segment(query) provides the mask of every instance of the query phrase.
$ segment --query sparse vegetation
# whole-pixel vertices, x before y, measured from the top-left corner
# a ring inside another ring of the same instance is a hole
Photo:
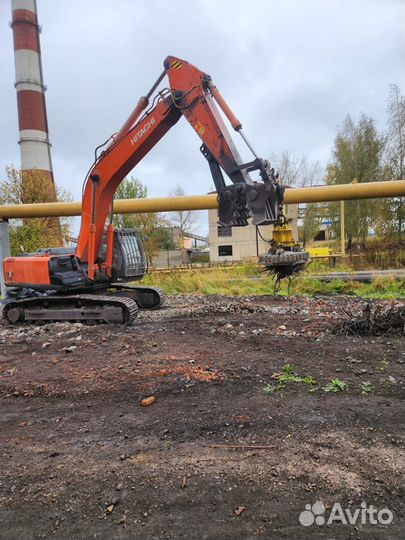
[[[361,383],[361,393],[364,394],[368,394],[374,391],[374,386],[368,381],[366,381]]]
[[[375,367],[376,371],[384,372],[389,365],[390,362],[388,360],[384,359],[382,360],[381,360],[380,364]]]
[[[303,376],[298,376],[294,371],[293,367],[289,364],[282,367],[282,372],[277,378],[279,383],[279,387],[283,387],[287,384],[292,382],[295,383],[303,383],[311,385],[315,385],[316,381],[313,377],[309,375]]]
[[[294,370],[292,365],[291,364],[287,364],[282,367],[282,372],[288,375],[292,375],[294,374]]]
[[[347,390],[347,383],[344,381],[338,378],[334,378],[322,389],[326,392],[329,393],[336,393]]]
[[[362,360],[359,359],[351,356],[349,356],[345,358],[346,362],[351,363],[349,364],[362,363]]]
[[[292,365],[291,364],[287,364],[281,367],[281,372],[275,373],[271,376],[273,380],[277,381],[277,385],[272,384],[268,384],[264,387],[264,391],[269,394],[273,394],[278,391],[284,389],[288,384],[293,383],[301,383],[309,385],[316,385],[317,381],[310,375],[300,376],[296,374]]]
[[[277,386],[272,384],[268,384],[264,387],[264,391],[269,394],[274,394],[277,390]]]

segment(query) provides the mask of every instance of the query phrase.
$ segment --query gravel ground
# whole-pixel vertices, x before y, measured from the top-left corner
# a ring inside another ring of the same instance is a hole
[[[55,323],[42,326],[0,327],[1,472],[0,495],[0,539],[50,539],[163,539],[374,538],[395,539],[403,536],[403,453],[404,337],[397,333],[374,336],[340,336],[331,331],[348,316],[363,313],[364,301],[346,297],[322,298],[240,297],[178,295],[170,297],[168,307],[158,312],[142,312],[133,327]],[[359,518],[354,525],[337,522],[302,526],[299,515],[318,500],[324,505],[313,508],[327,521],[336,502],[354,513],[364,503],[392,511],[393,521],[386,525]],[[155,402],[143,408],[141,400],[152,396]],[[376,306],[389,308],[393,302],[372,302]]]

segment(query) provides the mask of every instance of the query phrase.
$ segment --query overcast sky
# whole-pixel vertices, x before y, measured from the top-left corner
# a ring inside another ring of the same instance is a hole
[[[180,0],[174,2],[159,0],[37,0],[39,21],[42,27],[41,42],[49,127],[55,177],[58,183],[70,189],[75,200],[80,199],[82,181],[93,159],[94,147],[118,130],[141,96],[145,94],[162,70],[162,61],[170,54],[183,58],[210,74],[233,110],[242,122],[246,134],[261,156],[266,157],[288,150],[298,156],[305,154],[309,159],[327,162],[337,129],[348,113],[356,118],[363,112],[374,117],[380,128],[384,127],[386,100],[390,83],[398,84],[404,91],[405,0]],[[211,189],[212,184],[207,163],[199,151],[199,139],[185,120],[181,120],[132,172],[148,186],[149,196],[164,196],[179,183],[187,194],[203,194]],[[6,164],[20,165],[12,33],[8,25],[11,18],[10,2],[2,0],[0,4],[0,40],[1,62],[0,94],[1,108],[0,145],[0,166],[2,173]],[[243,150],[242,155],[248,159],[250,155]],[[239,146],[239,135],[233,132]]]

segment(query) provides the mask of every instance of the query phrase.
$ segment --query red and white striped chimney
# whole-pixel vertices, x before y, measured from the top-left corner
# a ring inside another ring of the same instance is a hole
[[[40,29],[37,15],[36,0],[11,0],[12,8],[12,21],[11,26],[13,31],[16,79],[15,86],[17,93],[21,162],[22,172],[35,169],[48,175],[53,183],[53,176],[45,101],[45,94],[46,88],[43,81],[39,33]]]

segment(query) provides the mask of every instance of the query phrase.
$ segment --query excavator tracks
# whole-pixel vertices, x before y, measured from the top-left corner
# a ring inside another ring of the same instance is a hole
[[[113,283],[106,294],[53,295],[12,300],[6,303],[3,308],[2,319],[11,324],[18,324],[26,322],[80,321],[89,323],[94,322],[120,324],[132,324],[137,316],[139,309],[157,310],[163,307],[166,302],[166,295],[162,289],[155,287],[137,286]]]
[[[167,298],[165,293],[161,288],[155,287],[140,286],[114,283],[110,286],[113,289],[112,296],[117,297],[128,297],[136,302],[140,309],[156,310],[161,308],[166,304]]]
[[[139,310],[137,303],[129,297],[116,297],[109,295],[79,295],[61,296],[57,295],[37,297],[11,301],[4,305],[2,318],[11,324],[17,324],[25,321],[30,322],[43,321],[47,322],[56,321],[71,321],[94,322],[122,324],[132,324],[136,318]]]

